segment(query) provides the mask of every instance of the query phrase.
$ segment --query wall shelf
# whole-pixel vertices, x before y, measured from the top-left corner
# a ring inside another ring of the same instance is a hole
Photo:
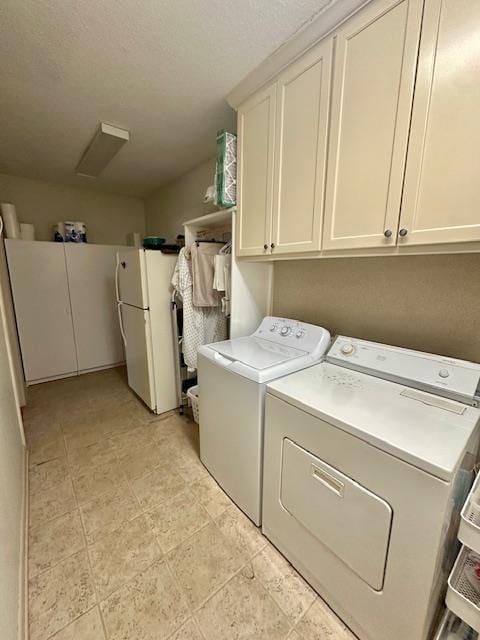
[[[227,209],[223,209],[188,221],[183,222],[184,227],[189,226],[205,228],[222,226],[231,222],[232,214],[236,209],[236,207],[232,207]]]

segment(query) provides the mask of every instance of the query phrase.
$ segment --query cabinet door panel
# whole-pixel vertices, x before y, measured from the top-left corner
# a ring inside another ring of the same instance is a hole
[[[116,254],[122,247],[102,245],[89,245],[69,243],[65,245],[68,275],[76,343],[78,352],[78,367],[80,371],[103,367],[119,363],[124,360],[116,306],[114,277],[116,261]]]
[[[275,117],[275,84],[256,94],[238,109],[238,197],[237,236],[237,256],[265,255],[264,244],[269,244],[271,231],[273,175],[274,133]]]
[[[64,248],[63,243],[15,240],[5,240],[16,317],[26,381],[31,382],[51,377],[59,377],[77,372],[77,360],[68,287]]]
[[[333,39],[328,39],[287,69],[278,79],[277,86],[276,134],[273,229],[274,254],[319,250],[321,243],[321,227],[323,208],[326,150]]]
[[[421,41],[419,68],[415,96],[401,219],[401,226],[409,232],[401,240],[401,245],[476,241],[480,240],[480,193],[478,186],[480,171],[480,128],[478,122],[480,111],[480,63],[478,26],[480,22],[480,3],[470,0],[427,0]]]
[[[380,247],[395,244],[400,207],[407,144],[421,19],[421,0],[380,0],[370,4],[344,24],[336,34],[336,56],[332,100],[332,119],[329,150],[323,249],[337,249]],[[383,234],[387,229],[393,232],[388,238]]]

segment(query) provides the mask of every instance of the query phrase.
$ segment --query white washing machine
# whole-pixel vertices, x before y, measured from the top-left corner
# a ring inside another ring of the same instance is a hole
[[[252,336],[237,338],[200,347],[198,354],[200,457],[203,463],[229,496],[257,525],[261,524],[264,401],[266,383],[295,371],[309,367],[320,361],[330,344],[330,335],[328,331],[320,327],[296,321],[273,317],[266,317]]]
[[[472,469],[477,459],[480,412],[478,408],[480,365],[344,337],[337,337],[323,363],[268,384],[266,400],[263,511],[263,532],[323,597],[361,640],[428,640],[456,552],[457,516],[472,480]]]

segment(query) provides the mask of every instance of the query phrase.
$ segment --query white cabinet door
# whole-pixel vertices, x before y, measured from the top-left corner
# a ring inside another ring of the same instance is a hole
[[[82,371],[116,364],[124,361],[116,304],[114,276],[116,264],[116,252],[122,248],[113,246],[66,243],[65,247],[68,277],[78,360],[78,369]]]
[[[64,248],[63,243],[15,240],[6,240],[5,242],[24,369],[27,382],[33,382],[52,377],[59,377],[77,372],[77,359],[71,313]]]
[[[327,39],[290,66],[280,76],[277,82],[277,98],[275,140],[275,179],[272,237],[273,242],[272,253],[279,254],[320,250],[321,244],[321,229],[323,210],[327,138],[333,40]]]
[[[271,227],[273,189],[273,167],[275,112],[275,83],[267,88],[258,92],[238,109],[238,136],[237,189],[238,205],[237,228],[237,256],[265,255],[269,251]]]
[[[468,242],[480,240],[480,192],[478,185],[480,170],[480,129],[479,125],[480,105],[480,57],[479,48],[480,2],[473,0],[426,0],[410,140],[400,226],[402,230],[400,245]]]
[[[390,246],[395,244],[400,207],[416,65],[423,2],[419,0],[375,0],[344,24],[337,32],[331,112],[323,249],[349,249]]]

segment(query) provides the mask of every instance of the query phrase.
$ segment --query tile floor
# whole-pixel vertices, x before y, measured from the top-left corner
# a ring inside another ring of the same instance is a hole
[[[30,456],[29,607],[30,640],[299,640],[348,640],[353,638],[334,615],[244,515],[234,505],[205,470],[198,457],[198,428],[194,422],[175,413],[153,416],[127,388],[123,369],[115,369],[31,387],[24,416]]]

